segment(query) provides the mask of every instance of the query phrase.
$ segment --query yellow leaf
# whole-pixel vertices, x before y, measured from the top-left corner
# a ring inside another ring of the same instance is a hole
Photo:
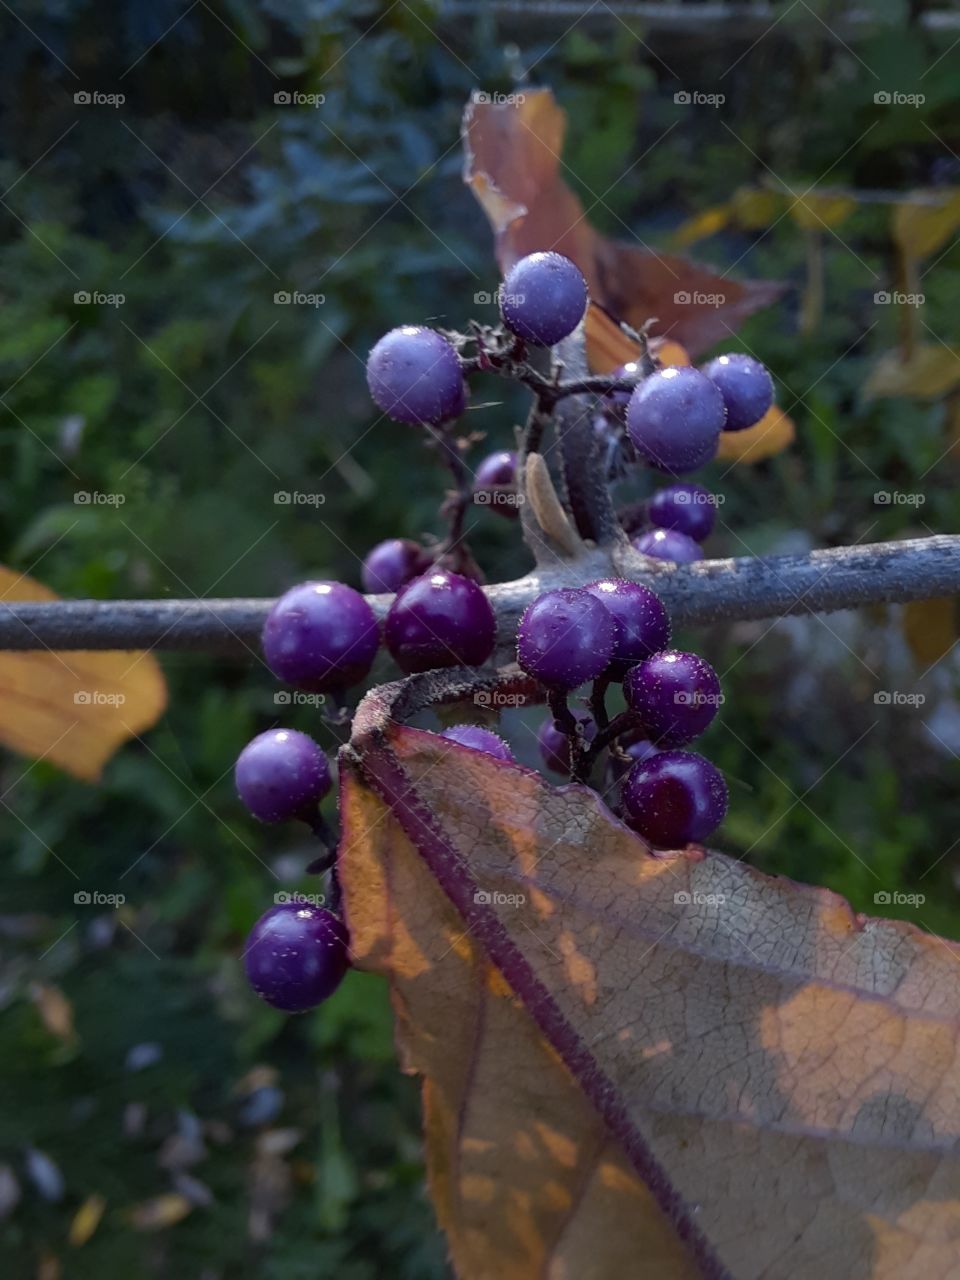
[[[30,757],[48,759],[75,776],[88,781],[97,780],[106,761],[122,742],[154,724],[166,706],[166,690],[162,672],[153,656],[139,652],[34,651],[0,653],[0,743]],[[37,581],[0,565],[0,602],[55,600],[58,596]]]
[[[53,1035],[64,1041],[72,1040],[75,1034],[72,1004],[57,986],[35,982],[30,985],[29,993],[45,1027]]]
[[[790,216],[805,230],[817,231],[838,226],[856,209],[856,201],[850,197],[833,195],[819,195],[815,192],[810,192],[791,201],[789,208]]]
[[[670,1280],[706,1275],[773,1280],[917,1280],[960,1275],[959,946],[901,922],[860,918],[834,893],[763,875],[736,859],[697,849],[655,856],[584,786],[551,787],[538,775],[389,720],[381,689],[358,711],[352,754],[344,759],[340,876],[354,962],[391,980],[401,1059],[422,1078],[430,1188],[460,1280],[594,1280],[643,1275]]]
[[[730,208],[726,204],[709,208],[684,221],[674,234],[672,238],[677,247],[687,247],[700,240],[712,236],[725,227],[730,219]]]
[[[905,202],[895,204],[892,212],[891,229],[894,240],[906,256],[917,259],[925,257],[939,249],[950,238],[960,225],[960,191],[941,192],[928,192],[923,203]],[[937,203],[930,203],[931,197]]]
[[[796,432],[793,420],[777,406],[773,405],[762,419],[751,427],[738,431],[722,431],[716,460],[739,463],[756,463],[779,454],[793,443]]]
[[[101,1220],[106,1204],[105,1198],[98,1194],[93,1194],[86,1199],[77,1211],[72,1220],[69,1230],[68,1239],[70,1244],[75,1247],[80,1247],[88,1241],[96,1230]]]
[[[895,349],[884,354],[873,367],[864,386],[864,394],[867,399],[904,396],[922,399],[938,399],[960,384],[960,352],[938,343],[917,346],[909,358],[905,359],[900,351]]]
[[[692,362],[688,352],[680,343],[668,339],[664,339],[658,342],[651,343],[651,351],[663,367],[680,367],[689,366]]]
[[[771,225],[781,212],[785,199],[776,193],[758,188],[739,188],[732,197],[730,203],[734,219],[739,226],[746,230],[761,230]]]
[[[181,1194],[171,1192],[162,1194],[142,1202],[133,1208],[130,1215],[133,1225],[137,1230],[146,1231],[161,1230],[176,1224],[188,1215],[194,1206]]]
[[[903,606],[902,623],[904,636],[913,655],[924,665],[933,665],[952,650],[957,640],[958,628],[957,602],[955,598],[938,598],[911,602]]]

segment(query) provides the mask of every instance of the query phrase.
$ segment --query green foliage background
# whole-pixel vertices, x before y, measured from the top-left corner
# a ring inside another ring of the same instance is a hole
[[[0,536],[5,561],[70,596],[272,595],[310,574],[358,582],[359,557],[381,537],[436,532],[443,479],[412,431],[376,420],[364,389],[362,358],[379,333],[399,321],[461,323],[497,281],[487,223],[460,181],[459,119],[471,89],[510,91],[517,67],[554,88],[570,116],[566,174],[603,230],[664,245],[683,218],[763,180],[899,191],[960,179],[956,60],[903,19],[847,48],[800,7],[762,41],[642,30],[599,10],[581,22],[447,16],[424,4],[288,0],[186,5],[29,0],[4,18],[0,83]],[[289,1021],[258,1004],[242,985],[237,958],[245,933],[280,885],[299,888],[311,850],[296,832],[255,827],[234,799],[229,771],[243,741],[278,719],[273,684],[260,663],[165,656],[172,706],[156,730],[118,754],[96,789],[9,756],[2,762],[3,858],[0,1163],[9,1165],[23,1194],[0,1227],[11,1277],[233,1277],[440,1277],[446,1269],[423,1188],[415,1085],[395,1072],[387,995],[378,981],[355,974],[319,1014]],[[960,937],[955,831],[956,757],[915,710],[878,709],[873,700],[901,635],[895,612],[878,610],[858,621],[728,627],[695,638],[723,672],[728,704],[704,748],[731,776],[734,803],[719,844],[763,867],[834,887],[871,912],[877,890],[925,893],[917,923]],[[903,399],[867,403],[861,389],[873,362],[896,339],[896,308],[875,308],[872,294],[892,281],[888,215],[867,203],[825,244],[827,305],[813,335],[797,334],[806,245],[789,217],[761,234],[724,233],[697,247],[698,255],[740,275],[785,279],[795,287],[781,306],[751,321],[736,340],[771,365],[800,438],[789,454],[765,465],[704,474],[726,500],[711,553],[737,555],[953,530],[957,515],[948,405]],[[957,250],[950,246],[923,281],[930,341],[956,342]],[[522,573],[527,560],[507,522],[475,512],[475,549],[491,580]],[[166,1230],[137,1230],[131,1207],[183,1188],[206,1203]],[[520,405],[495,388],[470,419],[496,445],[507,444]],[[74,1007],[75,1038],[46,1031],[35,1004],[42,986],[57,986]],[[899,670],[950,710],[955,689],[950,660],[928,676],[901,653]],[[94,1192],[107,1199],[103,1222],[82,1248],[66,1243],[73,1213]],[[27,1150],[43,1150],[63,1173],[63,1196],[46,1199],[25,1171]],[[73,905],[79,887],[127,896],[121,915]],[[925,94],[922,108],[886,110],[872,100],[878,87]],[[727,95],[721,111],[675,104],[680,87]],[[923,491],[924,507],[876,506],[874,492]],[[325,95],[321,108],[274,105],[278,90]],[[324,493],[320,508],[275,504],[280,490]],[[125,94],[122,107],[74,104],[77,90]],[[75,505],[78,489],[125,495],[119,507]],[[125,295],[118,308],[75,303],[81,290]],[[322,306],[276,305],[275,293],[322,293]],[[264,1154],[276,1129],[297,1131],[283,1159]],[[155,1043],[161,1056],[138,1070],[131,1048]],[[291,720],[336,744],[306,707]],[[195,1154],[192,1164],[174,1160],[176,1134]],[[518,751],[530,758],[530,734],[517,722]],[[254,1211],[268,1224],[251,1239]]]

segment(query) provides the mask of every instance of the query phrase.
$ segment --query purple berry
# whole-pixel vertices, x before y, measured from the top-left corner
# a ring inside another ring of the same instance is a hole
[[[260,734],[249,742],[239,755],[235,768],[235,782],[240,799],[253,816],[263,822],[280,822],[296,817],[309,818],[331,786],[330,770],[325,754],[314,740],[302,732],[286,729],[274,729]]]
[[[616,625],[615,647],[608,674],[621,679],[628,667],[663,649],[669,641],[671,628],[668,614],[660,598],[648,587],[621,579],[602,579],[587,586],[586,590],[599,600],[613,617]]]
[[[752,357],[743,353],[718,356],[703,367],[703,373],[719,390],[726,408],[725,430],[734,431],[748,428],[763,418],[773,403],[774,389],[772,378],[766,367]]]
[[[663,471],[681,473],[696,470],[714,457],[725,418],[724,402],[719,390],[705,375],[690,367],[672,367],[656,371],[642,381],[633,392],[627,407],[627,426],[630,437],[637,450],[655,466]]]
[[[425,550],[416,543],[407,539],[396,538],[384,541],[374,546],[364,559],[361,573],[364,590],[369,594],[386,593],[393,594],[409,581],[423,573],[429,566],[430,560]]]
[[[623,690],[628,705],[638,716],[648,737],[659,745],[680,746],[691,741],[705,731],[714,718],[722,698],[719,681],[714,669],[707,661],[695,654],[671,650],[656,654],[631,668],[623,679]]]
[[[465,747],[488,754],[504,762],[514,762],[514,757],[509,747],[496,733],[475,725],[463,724],[449,727],[442,732],[440,736],[451,740]]]
[[[342,921],[323,907],[293,901],[274,906],[258,920],[248,937],[244,955],[247,978],[257,995],[274,1007],[287,1012],[303,1012],[322,1002],[337,989],[349,966],[347,949],[348,933]]]
[[[703,551],[699,544],[686,534],[676,530],[659,528],[647,532],[634,539],[632,544],[636,550],[649,556],[678,563],[688,563],[703,558]]]
[[[561,589],[544,593],[526,608],[519,625],[517,643],[518,662],[523,669],[544,683],[559,689],[570,690],[600,675],[609,665],[615,647],[617,631],[613,616],[595,596],[585,589]]]
[[[519,514],[516,485],[516,453],[505,450],[492,453],[481,461],[475,473],[473,489],[475,494],[481,494],[480,502],[506,518],[515,519]]]
[[[569,777],[571,764],[570,753],[570,739],[560,728],[552,716],[548,716],[542,723],[538,732],[538,746],[545,766],[553,772]],[[590,743],[596,735],[596,725],[590,717],[582,715],[579,719],[585,740]]]
[[[650,844],[664,848],[679,848],[691,842],[705,840],[722,821],[727,809],[728,793],[722,774],[708,760],[696,753],[681,751],[664,751],[634,765],[630,770],[622,786],[621,796],[627,822]]]
[[[661,752],[661,748],[644,738],[625,745],[624,750],[634,764],[648,759]]]
[[[496,620],[491,606],[480,586],[464,576],[446,570],[434,570],[408,583],[397,595],[390,608],[385,625],[386,646],[399,666],[408,673],[458,665],[477,666],[486,661],[493,652],[496,635]]]
[[[690,484],[676,484],[662,489],[655,493],[648,503],[648,518],[654,526],[679,532],[699,543],[708,537],[715,523],[716,510],[713,495],[701,486]]]
[[[450,343],[433,329],[416,326],[401,326],[390,331],[375,344],[367,360],[367,377],[370,393],[378,407],[395,420],[413,424],[435,424],[459,415],[465,405],[465,393],[459,357]]]
[[[369,671],[379,646],[380,635],[376,618],[364,598],[352,588],[336,582],[322,581],[301,584],[289,590],[278,600],[269,613],[263,630],[262,645],[267,664],[278,678],[312,691],[341,689],[361,681]]]
[[[500,295],[500,308],[503,321],[514,334],[535,345],[553,346],[574,331],[582,318],[587,307],[587,285],[581,272],[571,260],[555,252],[536,252],[521,259],[507,273]]]
[[[636,383],[640,381],[643,375],[640,363],[636,361],[630,361],[613,370],[610,376],[618,380],[630,379]],[[631,397],[632,391],[615,390],[608,393],[605,397],[606,402],[617,411],[618,417],[622,418]]]

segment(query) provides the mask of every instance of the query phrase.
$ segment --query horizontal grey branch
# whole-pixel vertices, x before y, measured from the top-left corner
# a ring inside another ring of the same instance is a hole
[[[960,536],[936,536],[924,539],[830,549],[804,555],[702,561],[680,568],[645,557],[625,546],[614,550],[613,565],[603,550],[486,589],[497,613],[504,650],[512,641],[519,615],[542,590],[586,583],[611,572],[655,587],[678,624],[698,624],[830,611],[881,602],[902,602],[960,593]],[[59,650],[152,649],[244,654],[256,651],[270,598],[208,600],[112,601],[69,601],[0,604],[0,650]],[[391,596],[370,596],[369,600],[379,617],[385,615]]]

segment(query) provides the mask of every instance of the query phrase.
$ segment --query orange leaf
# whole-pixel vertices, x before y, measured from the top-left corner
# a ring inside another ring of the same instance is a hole
[[[35,982],[30,984],[29,995],[35,1006],[45,1027],[49,1033],[66,1042],[72,1041],[75,1035],[73,1005],[57,985]]]
[[[958,635],[958,614],[956,598],[950,597],[907,602],[902,608],[902,628],[904,636],[913,655],[924,666],[933,666],[955,647]]]
[[[169,1192],[158,1195],[135,1206],[130,1212],[132,1224],[137,1230],[146,1231],[162,1230],[174,1225],[188,1215],[194,1207],[186,1197],[178,1193]]]
[[[163,674],[153,656],[138,652],[41,651],[0,653],[0,743],[27,756],[48,759],[75,776],[91,782],[98,778],[105,763],[121,743],[155,723],[167,704]],[[35,580],[0,565],[0,601],[48,601],[59,597]]]
[[[747,316],[778,299],[784,287],[776,282],[738,282],[680,257],[605,238],[588,224],[581,201],[563,180],[561,154],[567,119],[549,89],[525,90],[518,103],[471,100],[464,114],[465,179],[486,212],[495,233],[497,258],[503,271],[528,252],[553,249],[573,259],[586,277],[593,300],[637,328],[656,316],[660,334],[669,335],[695,353],[731,335]]]
[[[540,776],[379,717],[376,690],[358,714],[357,735],[343,769],[341,879],[355,962],[391,979],[402,1061],[423,1076],[431,1191],[461,1280],[640,1275],[672,1280],[694,1276],[903,1280],[960,1274],[960,985],[955,981],[960,948],[903,923],[857,918],[837,895],[760,874],[737,860],[699,851],[655,857],[583,786],[550,787]]]
[[[901,202],[894,205],[891,228],[894,240],[906,256],[916,259],[928,256],[942,246],[960,226],[960,192],[948,191],[944,193],[928,192],[922,193],[928,198],[923,202]],[[936,203],[927,203],[931,196]]]
[[[792,419],[774,404],[762,419],[751,427],[738,431],[722,431],[716,460],[740,463],[756,463],[777,455],[790,446],[795,438],[795,426]]]
[[[864,385],[864,395],[868,399],[905,396],[920,399],[939,399],[960,384],[960,352],[941,344],[930,343],[917,346],[906,359],[899,350],[892,350],[881,356],[871,371]]]
[[[801,228],[810,231],[820,231],[840,225],[856,208],[856,201],[850,197],[818,193],[813,191],[791,201],[788,212]]]

